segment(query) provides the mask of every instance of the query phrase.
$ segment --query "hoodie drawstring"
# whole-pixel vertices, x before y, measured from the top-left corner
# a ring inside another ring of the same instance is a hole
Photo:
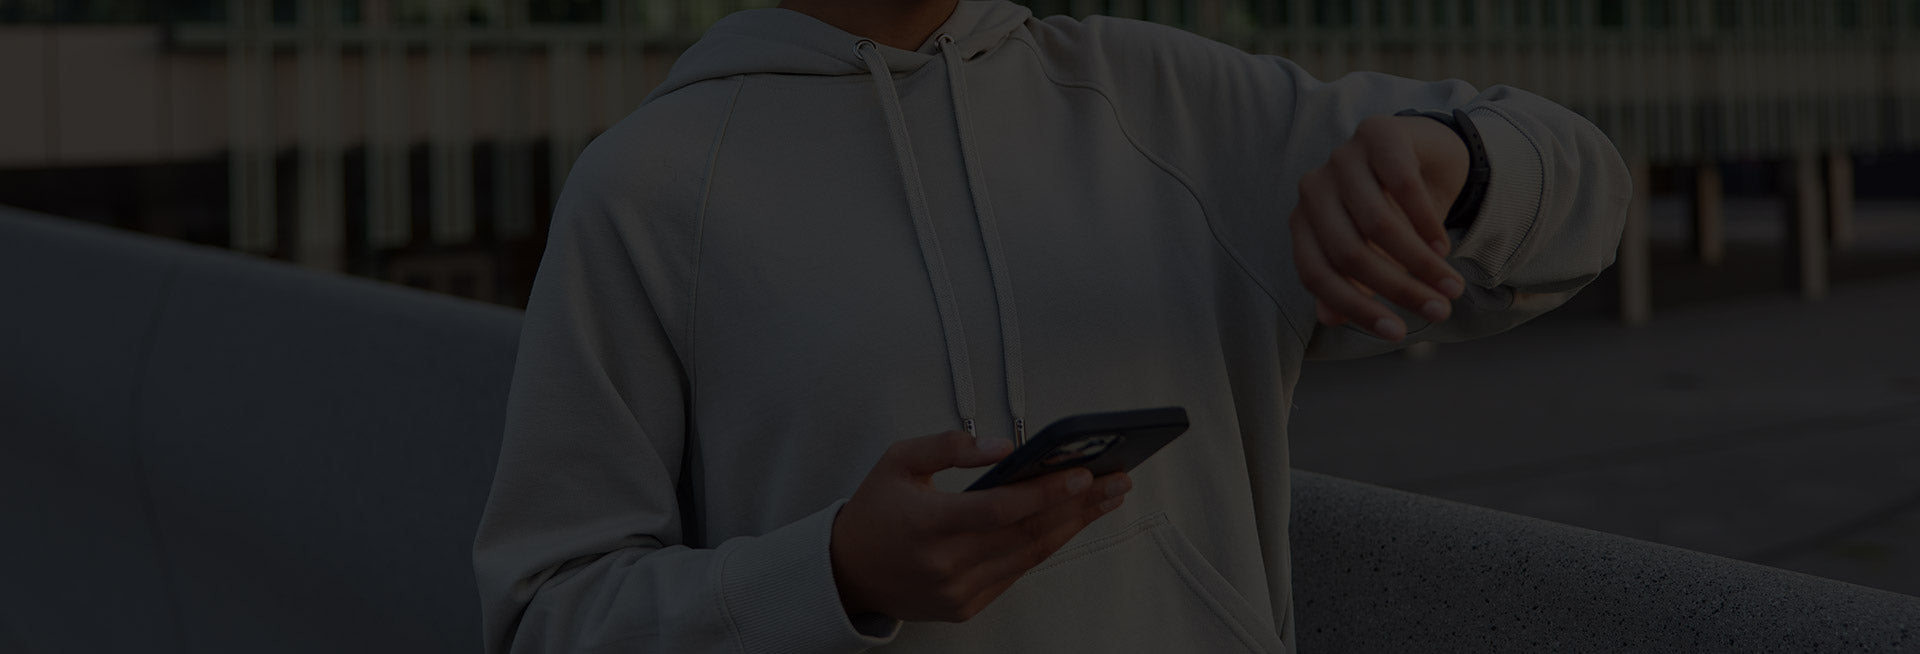
[[[882,106],[929,282],[932,286],[942,326],[953,379],[956,406],[966,431],[975,433],[976,400],[962,323],[926,198],[900,101],[889,68],[872,40],[861,39],[854,46],[875,80],[876,95]],[[1010,278],[970,135],[964,79],[960,68],[961,56],[951,35],[941,34],[938,39],[947,67],[965,171],[993,282],[996,307],[1000,323],[1007,392],[1016,445],[1025,443],[1024,371]]]
[[[962,57],[951,35],[941,34],[939,39],[949,78],[965,171],[991,273],[1000,323],[1007,397],[1014,424],[1015,444],[1024,443],[1024,382],[1023,359],[1011,283],[995,221],[972,143],[966,89],[961,63]]]

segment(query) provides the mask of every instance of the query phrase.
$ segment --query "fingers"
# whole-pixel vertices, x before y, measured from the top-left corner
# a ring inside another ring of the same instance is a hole
[[[1428,300],[1417,291],[1408,292],[1407,287],[1420,285],[1380,256],[1360,240],[1350,224],[1345,223],[1345,213],[1335,205],[1312,201],[1303,193],[1299,211],[1306,212],[1307,220],[1296,215],[1292,223],[1296,262],[1303,284],[1330,312],[1353,321],[1385,340],[1401,340],[1405,335],[1405,324],[1383,305],[1362,294],[1348,278],[1376,288],[1388,289],[1388,298],[1413,297],[1419,299],[1412,306],[1419,306]],[[1322,229],[1334,230],[1336,237],[1323,234]]]
[[[922,478],[952,467],[978,467],[996,462],[1012,451],[1012,444],[1004,439],[982,438],[976,440],[969,432],[955,430],[932,435],[898,441],[889,447],[882,460],[897,466],[910,475]]]
[[[1387,202],[1365,160],[1354,154],[1337,154],[1329,166],[1335,188],[1318,190],[1308,204],[1314,229],[1326,259],[1344,276],[1371,287],[1393,302],[1418,312],[1430,321],[1442,321],[1449,315],[1449,298],[1434,288],[1443,279],[1451,280],[1455,272],[1413,233],[1404,216]],[[1343,145],[1342,152],[1353,153],[1356,148]]]
[[[1041,563],[1097,518],[1118,508],[1132,484],[1126,473],[1114,473],[1095,479],[1085,468],[1077,468],[1014,484],[981,491],[942,495],[957,501],[955,505],[928,512],[932,522],[963,515],[984,521],[970,526],[993,525],[979,529],[959,529],[902,552],[918,561],[918,567],[933,573],[920,583],[929,618],[960,623],[971,618],[1008,589],[1026,572]]]
[[[964,468],[974,468],[996,463],[1015,450],[1012,440],[990,437],[975,437],[969,436],[966,444],[959,447],[951,467]],[[967,434],[957,430],[954,434]]]
[[[1316,310],[1317,316],[1324,316],[1323,323],[1332,326],[1337,326],[1349,322],[1348,318],[1332,311],[1316,299]],[[1380,295],[1364,284],[1348,277],[1348,282],[1362,295],[1369,298],[1373,298]],[[1376,245],[1369,244],[1374,250],[1384,258],[1391,259]]]
[[[937,510],[936,521],[955,531],[970,531],[981,532],[1001,529],[1062,503],[1086,490],[1093,481],[1091,473],[1085,468],[1076,467],[1016,483],[984,490],[942,495],[944,500]]]
[[[1358,134],[1366,137],[1356,141],[1364,144],[1374,175],[1388,198],[1404,211],[1422,244],[1443,259],[1450,251],[1450,240],[1444,229],[1445,213],[1436,206],[1425,178],[1421,173],[1421,165],[1412,141],[1391,119],[1377,119],[1364,122]],[[1392,135],[1377,135],[1373,132],[1392,132]]]
[[[1042,563],[1098,518],[1118,508],[1132,487],[1130,478],[1124,473],[1114,473],[1098,478],[1089,490],[1007,527],[982,542],[994,555],[986,559],[972,571],[978,584],[989,585],[1007,579],[1015,579]]]
[[[1341,199],[1361,237],[1376,246],[1392,260],[1446,299],[1458,297],[1463,289],[1458,273],[1447,263],[1436,245],[1445,241],[1445,233],[1426,196],[1418,165],[1410,149],[1365,145],[1356,142],[1338,149],[1329,163],[1336,171]],[[1432,321],[1445,320],[1443,315],[1424,315]],[[1405,305],[1419,309],[1423,304]]]
[[[1303,281],[1316,297],[1316,319],[1330,326],[1352,322],[1390,341],[1405,337],[1406,324],[1387,307],[1376,301],[1374,293],[1435,323],[1451,317],[1451,300],[1464,295],[1465,281],[1445,260],[1449,248],[1440,201],[1431,195],[1415,136],[1403,122],[1381,117],[1363,122],[1352,140],[1336,149],[1326,164],[1303,177],[1293,222],[1296,260]]]
[[[1333,312],[1321,301],[1316,299],[1315,304],[1316,318],[1319,323],[1331,326],[1336,326],[1347,323],[1347,319],[1343,316]]]

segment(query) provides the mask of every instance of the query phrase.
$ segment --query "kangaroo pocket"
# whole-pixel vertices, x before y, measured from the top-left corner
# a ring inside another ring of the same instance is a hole
[[[1199,553],[1163,513],[1154,513],[1110,534],[1072,544],[1029,573],[980,614],[966,623],[908,622],[887,652],[974,652],[997,651],[1070,652],[1283,652],[1272,618],[1255,609]]]

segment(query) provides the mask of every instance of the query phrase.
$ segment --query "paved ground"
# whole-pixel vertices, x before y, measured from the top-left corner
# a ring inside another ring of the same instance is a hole
[[[1868,207],[1861,231],[1879,236],[1844,257],[1831,298],[1811,304],[1782,289],[1773,228],[1734,228],[1728,264],[1710,269],[1690,263],[1671,237],[1660,246],[1654,323],[1638,329],[1621,326],[1604,314],[1610,300],[1605,283],[1575,306],[1499,337],[1443,347],[1429,360],[1391,356],[1359,361],[1309,364],[1297,395],[1292,434],[1297,467],[1920,596],[1920,273],[1903,272],[1920,261],[1920,212],[1905,206]],[[1677,205],[1657,213],[1655,234],[1676,234]]]

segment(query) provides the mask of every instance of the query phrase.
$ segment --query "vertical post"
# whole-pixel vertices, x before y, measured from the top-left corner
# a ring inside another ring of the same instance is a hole
[[[1481,89],[1499,83],[1498,76],[1500,67],[1495,47],[1489,43],[1491,34],[1488,27],[1494,17],[1486,2],[1482,0],[1462,0],[1457,8],[1463,29],[1459,32],[1466,37],[1457,47],[1464,68],[1466,80]],[[1471,25],[1464,22],[1469,15],[1473,18]]]
[[[249,34],[246,28],[248,4],[245,0],[228,0],[226,10],[226,73],[228,144],[228,198],[229,246],[235,250],[250,250],[250,242],[254,236],[247,221],[251,195],[249,157],[252,138],[247,122],[253,108],[247,100],[247,82],[245,72],[248,68]],[[48,152],[50,157],[54,151],[50,146]],[[49,109],[49,119],[55,113]]]
[[[1871,136],[1875,126],[1868,109],[1868,100],[1879,96],[1872,84],[1876,63],[1870,53],[1879,49],[1848,42],[1849,36],[1844,28],[1837,27],[1826,36],[1845,49],[1841,69],[1845,71],[1845,96],[1839,102],[1839,114],[1836,120],[1842,148],[1853,148],[1856,144],[1884,142],[1884,138],[1875,138]],[[1854,17],[1853,29],[1862,43],[1875,43],[1881,41],[1877,35],[1872,34],[1876,10],[1871,3],[1860,3]]]
[[[375,250],[405,246],[412,240],[410,172],[406,145],[412,140],[407,111],[406,54],[398,24],[397,0],[377,0],[367,4],[363,16],[366,38],[365,58],[367,74],[366,137],[367,237],[369,246]]]
[[[602,50],[602,66],[605,77],[603,97],[605,102],[605,116],[599,124],[610,125],[617,122],[634,108],[629,103],[629,74],[634,68],[627,43],[626,24],[627,11],[624,0],[603,0],[602,26],[605,32]]]
[[[464,6],[449,0],[440,0],[435,5],[435,28],[432,36],[430,67],[434,92],[431,104],[435,118],[431,134],[432,240],[440,244],[463,244],[474,237],[472,197],[472,131],[468,121],[470,48],[465,17],[458,11]]]
[[[339,271],[343,268],[345,235],[341,203],[342,194],[338,115],[340,51],[333,24],[340,16],[334,0],[306,0],[298,6],[301,37],[298,41],[299,128],[298,189],[296,260],[304,266],[325,270]]]
[[[582,149],[585,130],[578,115],[585,96],[580,79],[586,66],[585,45],[575,36],[567,33],[548,42],[550,121],[550,176],[552,193],[556,199],[563,188],[572,165]]]
[[[1826,206],[1822,191],[1819,156],[1803,150],[1794,155],[1789,164],[1791,177],[1792,218],[1788,228],[1789,240],[1789,276],[1803,297],[1810,300],[1824,299],[1828,289],[1826,231],[1827,227],[1824,219]]]
[[[1854,186],[1852,160],[1849,154],[1842,149],[1827,156],[1827,192],[1831,245],[1834,252],[1849,249],[1855,240],[1854,220]]]
[[[1674,22],[1669,31],[1665,51],[1675,72],[1668,102],[1673,103],[1675,114],[1671,118],[1674,122],[1672,134],[1677,146],[1676,160],[1712,162],[1718,160],[1702,150],[1698,121],[1701,91],[1707,84],[1699,63],[1695,58],[1692,44],[1711,39],[1711,34],[1699,34],[1700,8],[1705,4],[1694,0],[1685,0],[1676,4],[1673,14]]]
[[[1273,47],[1287,49],[1285,55],[1309,71],[1314,73],[1322,79],[1328,79],[1324,73],[1324,67],[1319,65],[1318,58],[1312,50],[1314,46],[1312,39],[1314,32],[1311,21],[1310,0],[1292,0],[1283,6],[1288,13],[1285,36]]]
[[[1766,10],[1765,5],[1749,5],[1739,21],[1742,46],[1734,54],[1739,67],[1739,95],[1736,100],[1742,128],[1738,133],[1739,152],[1748,158],[1770,157],[1771,143],[1763,140],[1762,117],[1762,104],[1767,96],[1762,89],[1762,81],[1770,53],[1761,25],[1760,13]]]
[[[1724,260],[1725,248],[1723,204],[1724,195],[1722,178],[1716,162],[1711,159],[1713,153],[1702,153],[1708,160],[1697,165],[1693,208],[1695,221],[1694,240],[1696,255],[1701,262],[1710,265],[1716,265]]]
[[[1494,85],[1519,85],[1523,83],[1519,73],[1521,60],[1518,54],[1512,3],[1508,0],[1481,0],[1476,11],[1475,40],[1479,45],[1478,57],[1482,60],[1483,79],[1477,83],[1482,88]]]
[[[534,228],[529,145],[530,118],[527,45],[524,40],[527,29],[525,2],[505,2],[500,15],[501,64],[506,92],[499,100],[505,107],[500,132],[495,144],[493,197],[495,222],[494,232],[497,239],[513,239],[531,234]]]
[[[1350,62],[1351,70],[1368,71],[1379,70],[1380,62],[1376,45],[1375,8],[1373,0],[1352,0],[1354,22],[1347,35],[1348,47],[1356,53]]]
[[[1634,152],[1629,161],[1633,192],[1617,258],[1621,287],[1620,307],[1623,321],[1630,326],[1640,326],[1649,323],[1652,314],[1651,263],[1649,219],[1650,209],[1650,166],[1645,155]]]
[[[1592,93],[1593,61],[1591,48],[1582,40],[1575,40],[1582,33],[1573,29],[1575,17],[1570,7],[1563,7],[1562,11],[1558,12],[1558,19],[1547,39],[1554,43],[1553,49],[1557,58],[1556,72],[1559,101],[1572,107],[1579,107],[1589,120],[1593,116],[1594,98]]]
[[[1911,147],[1920,147],[1920,79],[1912,75],[1893,75],[1899,87],[1896,91],[1901,99],[1900,105],[1905,109],[1899,119],[1901,142]],[[1897,64],[1889,68],[1894,71],[1920,69],[1920,44],[1915,44],[1920,38],[1896,38],[1891,41],[1896,44]],[[1909,34],[1920,34],[1920,7],[1908,6],[1901,23]]]
[[[228,66],[227,87],[229,107],[229,206],[230,247],[235,250],[264,254],[272,253],[278,244],[274,174],[274,148],[271,73],[273,50],[270,34],[269,5],[248,0],[229,0],[227,10]]]
[[[1615,56],[1610,77],[1612,84],[1606,94],[1615,101],[1615,126],[1632,135],[1636,141],[1633,146],[1643,157],[1662,158],[1665,153],[1655,126],[1649,120],[1647,109],[1651,99],[1660,90],[1665,66],[1649,65],[1648,48],[1651,42],[1646,2],[1622,2],[1623,39],[1612,44]]]

